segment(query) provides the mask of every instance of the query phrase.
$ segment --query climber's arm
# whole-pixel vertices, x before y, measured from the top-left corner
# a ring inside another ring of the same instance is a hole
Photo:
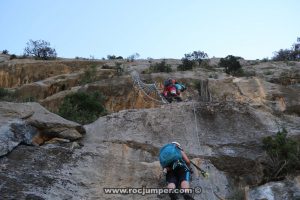
[[[183,151],[181,151],[181,152],[183,159],[186,163],[189,168],[190,166],[190,161],[185,152]]]

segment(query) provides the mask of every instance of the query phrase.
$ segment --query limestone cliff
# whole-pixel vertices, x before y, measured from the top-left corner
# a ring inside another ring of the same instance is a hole
[[[43,80],[50,77],[63,74],[66,74],[82,70],[92,65],[101,65],[104,63],[97,61],[99,62],[87,61],[75,61],[71,60],[63,61],[40,61],[24,59],[25,60],[13,60],[0,63],[0,87],[9,88],[22,86],[22,85],[38,81]]]
[[[0,199],[170,199],[166,194],[135,195],[131,194],[104,194],[104,188],[131,188],[165,188],[165,181],[158,160],[158,151],[164,144],[175,140],[180,142],[190,158],[210,174],[208,179],[203,179],[195,168],[191,184],[192,188],[201,187],[203,192],[194,195],[194,199],[300,199],[299,176],[291,177],[279,182],[272,182],[260,185],[264,175],[264,165],[266,154],[262,148],[262,138],[275,134],[280,128],[285,127],[292,138],[299,139],[300,131],[300,90],[297,77],[299,62],[289,66],[283,63],[257,63],[255,71],[257,76],[237,77],[226,76],[220,69],[198,69],[194,71],[150,74],[140,74],[143,81],[160,85],[165,78],[173,77],[188,85],[188,89],[183,95],[184,102],[168,104],[156,104],[133,88],[131,77],[125,72],[134,69],[141,72],[151,64],[147,61],[129,63],[123,62],[125,73],[119,75],[114,62],[104,64],[97,60],[96,79],[92,82],[82,84],[82,78],[86,69],[90,67],[91,63],[70,61],[59,62],[55,61],[26,63],[26,67],[21,61],[6,61],[2,64],[1,87],[13,88],[17,95],[18,101],[27,95],[32,96],[49,110],[56,112],[64,97],[68,94],[78,91],[101,91],[107,98],[105,105],[110,114],[84,126],[64,119],[50,112],[37,103],[18,103],[0,102]],[[282,84],[282,70],[296,72]],[[245,71],[252,71],[254,66],[245,66]],[[265,70],[272,70],[272,77]],[[175,67],[178,61],[171,60]],[[45,66],[49,65],[56,64],[56,67]],[[27,78],[23,78],[23,71]]]

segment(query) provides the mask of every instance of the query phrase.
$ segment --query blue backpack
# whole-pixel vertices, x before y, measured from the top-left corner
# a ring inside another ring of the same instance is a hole
[[[182,92],[186,90],[186,86],[182,84],[178,83],[175,84],[176,89]]]
[[[176,145],[177,144],[167,144],[160,149],[159,157],[160,163],[163,168],[167,167],[174,163],[175,161],[182,160],[182,156],[181,151]]]
[[[181,84],[182,89],[181,90],[182,92],[186,90],[187,89],[185,85],[183,84]]]

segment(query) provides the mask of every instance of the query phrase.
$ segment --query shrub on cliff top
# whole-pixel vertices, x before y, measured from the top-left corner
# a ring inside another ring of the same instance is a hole
[[[177,67],[178,72],[179,71],[183,71],[192,70],[194,67],[199,66],[201,65],[202,61],[203,61],[209,58],[208,57],[207,53],[206,53],[202,51],[194,51],[194,52],[186,54],[184,54],[185,57],[181,59],[182,63],[182,64]]]
[[[32,56],[36,58],[37,59],[49,60],[50,59],[56,59],[57,55],[56,51],[55,49],[50,47],[50,43],[46,41],[42,40],[38,40],[34,41],[35,40],[30,40],[24,50],[24,55],[27,56]]]
[[[228,55],[227,57],[223,58],[220,59],[219,66],[225,68],[225,73],[235,75],[235,73],[239,73],[242,67],[239,61],[237,60],[240,58],[232,55]]]
[[[166,72],[168,73],[172,71],[171,65],[170,64],[166,64],[166,60],[164,60],[158,63],[156,63],[150,66],[148,71],[150,72],[148,73],[162,72]]]
[[[106,114],[106,110],[103,104],[104,104],[105,97],[100,93],[99,92],[95,92],[90,94],[81,92],[80,92],[68,95],[64,98],[64,99],[62,104],[60,105],[58,114],[63,117],[69,120],[77,122],[81,124],[85,124],[90,123],[94,121],[100,117]]]
[[[1,51],[3,52],[1,53],[6,55],[10,52],[9,51],[5,49],[6,50]]]

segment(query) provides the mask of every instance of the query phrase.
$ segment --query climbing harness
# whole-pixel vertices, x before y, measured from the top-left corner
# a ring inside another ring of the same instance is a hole
[[[142,81],[141,80],[139,75],[138,72],[134,70],[134,71],[131,72],[131,75],[133,82],[134,87],[139,91],[140,91],[144,94],[149,98],[157,103],[163,104],[167,104],[168,102],[161,94],[157,88],[156,84],[147,84]]]

